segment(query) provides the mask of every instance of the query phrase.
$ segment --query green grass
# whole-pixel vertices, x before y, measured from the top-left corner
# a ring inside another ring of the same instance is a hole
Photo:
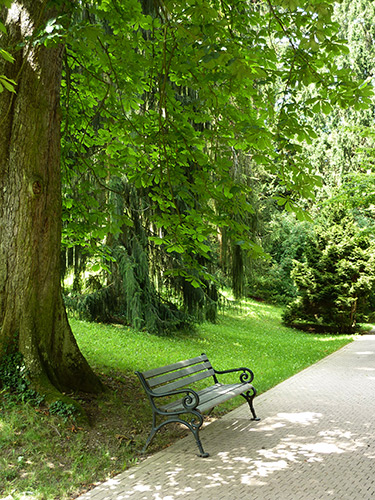
[[[243,365],[254,370],[255,376],[254,384],[260,394],[276,384],[338,349],[350,341],[353,337],[346,335],[327,335],[304,333],[281,325],[281,311],[279,307],[253,301],[245,301],[241,308],[221,316],[217,324],[205,323],[192,332],[187,332],[169,337],[151,335],[146,332],[136,332],[128,328],[87,323],[75,320],[71,323],[81,350],[92,365],[101,370],[115,369],[125,372],[141,371],[198,355],[205,352],[216,369],[225,369]]]
[[[281,308],[251,301],[242,303],[241,309],[235,308],[221,317],[216,325],[205,323],[195,330],[171,336],[157,336],[120,326],[92,324],[72,319],[71,324],[82,352],[110,390],[98,397],[82,394],[77,396],[86,409],[93,425],[81,428],[73,422],[50,414],[43,408],[35,409],[30,406],[16,403],[0,392],[0,498],[10,496],[15,500],[26,494],[27,500],[68,500],[96,484],[136,463],[150,428],[150,410],[134,371],[147,369],[206,353],[218,370],[247,365],[255,374],[254,384],[259,394],[353,340],[351,335],[316,335],[297,331],[281,325]],[[186,433],[182,429],[169,427],[159,433],[149,451],[154,452]],[[214,410],[217,416],[243,402],[242,398],[237,398]]]

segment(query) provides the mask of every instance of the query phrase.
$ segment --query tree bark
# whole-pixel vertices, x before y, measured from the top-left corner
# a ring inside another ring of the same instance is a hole
[[[237,300],[243,297],[244,272],[243,252],[240,246],[232,243],[232,288],[234,296]]]
[[[80,352],[68,322],[61,292],[60,271],[61,217],[60,126],[59,105],[63,48],[60,43],[47,47],[39,43],[36,38],[37,31],[48,19],[55,18],[61,13],[47,8],[45,0],[23,0],[14,2],[11,8],[6,12],[7,46],[16,58],[13,64],[0,65],[0,72],[17,81],[16,94],[12,95],[7,91],[0,93],[0,360],[5,354],[18,351],[22,354],[34,385],[45,392],[70,390],[99,391],[102,385]],[[21,42],[22,48],[16,49]]]

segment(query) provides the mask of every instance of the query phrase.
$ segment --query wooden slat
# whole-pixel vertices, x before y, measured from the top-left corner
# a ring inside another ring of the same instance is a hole
[[[150,388],[152,388],[165,383],[173,381],[204,370],[208,370],[212,367],[209,362],[204,362],[181,369],[166,373],[160,376],[148,379],[148,383]]]
[[[213,369],[209,369],[191,376],[183,378],[171,383],[163,385],[163,386],[155,388],[154,391],[155,393],[160,394],[182,388],[188,386],[193,383],[211,376],[215,373]]]
[[[226,401],[237,395],[238,395],[251,389],[253,385],[246,383],[238,383],[234,384],[216,384],[197,392],[200,399],[200,403],[197,409],[203,413],[207,411],[221,403]],[[178,400],[163,406],[163,409],[167,411],[178,411],[183,410],[182,400]]]
[[[206,355],[202,355],[197,357],[181,361],[173,364],[167,365],[163,367],[156,368],[143,372],[142,373],[145,379],[157,376],[175,370],[196,364],[201,362],[208,361],[207,357]]]
[[[200,398],[199,410],[203,413],[224,402],[248,390],[252,387],[250,384],[244,384],[231,384],[220,386],[210,393],[209,392],[201,397]]]

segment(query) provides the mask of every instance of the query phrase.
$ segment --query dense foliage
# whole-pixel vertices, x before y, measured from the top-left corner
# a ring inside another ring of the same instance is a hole
[[[293,262],[303,260],[303,253],[307,238],[312,231],[311,222],[299,222],[292,214],[285,212],[280,213],[276,212],[266,226],[267,234],[264,234],[262,240],[265,251],[268,252],[269,258],[257,262],[249,272],[249,276],[247,288],[249,295],[271,302],[281,304],[286,304],[296,297],[297,290],[292,277],[291,272],[293,268]]]
[[[251,275],[249,292],[259,297],[283,303],[293,300],[298,292],[290,272],[292,259],[303,263],[305,258],[302,252],[305,245],[304,241],[311,231],[321,231],[319,224],[327,225],[319,216],[324,204],[328,202],[331,207],[341,205],[353,219],[371,244],[374,237],[374,177],[373,173],[374,155],[374,137],[372,129],[374,102],[366,109],[356,109],[353,105],[344,110],[334,106],[328,115],[315,107],[314,114],[309,117],[318,136],[309,144],[301,144],[304,153],[323,179],[322,187],[316,190],[315,198],[305,201],[305,206],[314,220],[314,225],[308,224],[302,225],[294,220],[290,215],[271,210],[261,238],[265,249],[269,252],[271,258],[261,266],[257,266]],[[375,32],[373,22],[375,4],[366,0],[345,0],[335,5],[334,18],[340,21],[340,35],[348,41],[348,52],[337,57],[343,68],[353,69],[358,77],[371,82],[374,74],[374,46]],[[366,300],[369,312],[373,307],[372,292]],[[370,265],[366,279],[372,281],[372,270]],[[325,304],[328,316],[331,304],[328,300]],[[310,95],[314,88],[310,88],[305,91]],[[309,321],[316,321],[311,315]],[[351,301],[350,294],[345,299]]]
[[[373,139],[365,128],[371,123],[372,109],[373,27],[370,21],[374,6],[365,0],[335,2],[317,0],[201,1],[102,0],[98,2],[69,2],[69,8],[61,8],[33,37],[33,44],[50,47],[63,42],[65,46],[61,100],[62,124],[63,235],[62,272],[67,307],[92,320],[121,321],[149,331],[164,331],[191,323],[193,318],[215,320],[220,286],[231,286],[236,298],[247,295],[284,303],[297,295],[290,273],[293,259],[301,261],[303,245],[310,231],[306,222],[314,212],[314,196],[319,202],[332,195],[348,198],[344,190],[333,192],[338,185],[345,184],[347,192],[355,190],[365,162],[371,168]],[[357,202],[357,215],[368,228],[371,203],[369,197],[365,217]],[[1,32],[6,33],[6,9],[12,5],[10,0],[3,1]],[[3,48],[0,55],[11,64],[13,47]],[[5,92],[13,91],[18,82],[3,84]],[[351,174],[351,184],[344,180]]]
[[[313,233],[306,241],[303,253],[304,261],[295,263],[292,272],[299,294],[297,298],[289,304],[284,314],[284,321],[288,324],[305,323],[309,326],[315,325],[343,333],[350,333],[354,330],[358,317],[369,312],[368,298],[375,292],[375,246],[358,226],[351,215],[344,210],[336,207],[330,209],[321,215]]]
[[[262,210],[272,196],[278,204],[280,210],[295,210],[300,219],[306,218],[297,194],[309,199],[321,182],[316,167],[300,145],[316,137],[311,110],[327,113],[335,106],[364,107],[371,90],[336,64],[336,57],[348,51],[339,34],[340,25],[332,20],[333,2],[305,1],[246,2],[192,1],[187,3],[134,1],[113,2],[106,0],[77,9],[68,30],[63,85],[64,246],[75,249],[64,253],[66,268],[74,259],[75,293],[85,291],[89,296],[70,295],[66,302],[93,319],[123,318],[126,322],[149,329],[163,330],[168,322],[187,322],[189,317],[179,318],[172,303],[182,306],[187,314],[215,319],[217,285],[230,283],[237,298],[247,293],[253,259],[262,255]],[[63,19],[50,23],[49,35],[62,31]],[[305,88],[314,88],[313,92],[302,94]],[[93,276],[98,287],[92,291]]]

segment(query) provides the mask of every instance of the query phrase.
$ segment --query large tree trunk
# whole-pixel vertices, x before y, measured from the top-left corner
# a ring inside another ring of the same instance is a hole
[[[63,46],[58,44],[48,48],[26,37],[35,37],[36,30],[57,13],[45,8],[47,2],[42,0],[25,0],[14,3],[6,14],[9,47],[16,47],[20,42],[25,45],[18,51],[12,50],[17,60],[12,64],[0,65],[0,72],[17,81],[17,93],[12,96],[6,91],[0,93],[0,358],[10,352],[18,351],[22,353],[32,380],[39,389],[48,392],[56,388],[60,391],[71,390],[98,391],[102,386],[80,352],[69,326],[61,294],[60,273],[61,207],[59,95],[61,78]]]

